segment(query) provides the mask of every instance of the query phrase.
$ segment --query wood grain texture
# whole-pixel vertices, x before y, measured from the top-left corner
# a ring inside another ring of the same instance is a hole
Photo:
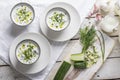
[[[110,59],[107,59],[103,66],[101,68],[95,75],[92,80],[120,80],[120,58],[114,58]],[[57,62],[51,72],[53,73],[53,74],[49,74],[49,77],[48,75],[47,80],[52,80],[53,76],[54,75],[56,74],[54,73],[58,72],[56,71],[58,68],[59,65],[60,67],[61,62]]]
[[[114,39],[116,43],[114,48],[111,54],[106,61],[99,71],[97,72],[93,78],[93,80],[101,80],[108,79],[108,80],[112,79],[116,80],[120,80],[119,77],[120,79],[120,43],[118,41],[118,37],[113,37],[113,39]],[[22,75],[17,73],[12,69],[8,66],[4,66],[0,67],[0,80],[30,80],[28,79]],[[61,60],[62,60],[65,55],[66,57],[67,53],[66,53],[77,41],[78,43],[78,39],[76,40],[71,40],[63,52],[63,54],[58,60],[54,66],[54,67],[51,72],[53,73],[57,71],[58,66],[61,64]],[[50,73],[47,78],[47,80],[51,80],[49,79],[52,78],[52,75],[55,75]],[[0,65],[6,65],[6,63],[4,63],[1,59],[0,61]]]
[[[112,59],[107,59],[103,66],[101,68],[96,74],[94,77],[94,79],[115,79],[120,78],[120,58],[110,58]]]
[[[97,65],[94,65],[91,67],[85,70],[80,71],[80,75],[76,78],[74,79],[77,80],[81,79],[84,80],[88,80],[92,78],[93,76],[98,70],[101,66],[102,65],[102,61],[100,58],[97,63],[95,64]],[[68,55],[72,53],[73,55],[73,53],[77,53],[81,52],[81,50],[80,52],[81,48],[79,44],[80,44],[79,41],[79,40],[74,41],[76,40],[72,41],[71,45],[72,43],[72,49],[68,44],[68,46],[66,46],[71,48],[64,49],[66,50],[63,52],[64,57],[63,55],[61,59],[61,57],[57,60],[61,61],[66,60],[67,61],[66,57],[65,59],[66,54],[68,58]],[[105,46],[105,60],[107,58],[113,48],[114,44],[114,40],[111,39],[104,34],[105,44],[106,48]],[[52,80],[55,75],[57,71],[55,71],[59,69],[59,66],[55,66],[55,68],[53,68],[53,73],[51,70],[51,75],[53,75],[48,78],[51,80]],[[72,71],[73,70],[69,70],[69,72],[68,73]]]
[[[115,45],[113,49],[112,54],[110,54],[109,58],[116,58],[114,57],[119,58],[120,56],[120,42],[118,41],[118,37],[113,37],[113,38],[115,41]]]

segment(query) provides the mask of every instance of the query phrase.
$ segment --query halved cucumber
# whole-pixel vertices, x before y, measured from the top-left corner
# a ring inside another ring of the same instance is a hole
[[[84,61],[76,61],[78,62],[74,62],[74,67],[78,69],[85,69],[86,67],[86,62]]]
[[[59,69],[56,74],[53,80],[63,80],[65,76],[65,75],[70,68],[71,66],[71,64],[65,61],[64,61]]]
[[[83,53],[79,53],[77,54],[72,54],[70,58],[72,61],[84,61],[84,54]]]

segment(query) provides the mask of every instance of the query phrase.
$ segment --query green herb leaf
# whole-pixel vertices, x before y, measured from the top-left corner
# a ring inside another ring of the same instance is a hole
[[[86,28],[80,30],[80,42],[82,43],[83,47],[82,52],[86,51],[94,42],[96,40],[94,38],[96,34],[96,31],[93,26],[92,26],[89,30],[87,26]]]

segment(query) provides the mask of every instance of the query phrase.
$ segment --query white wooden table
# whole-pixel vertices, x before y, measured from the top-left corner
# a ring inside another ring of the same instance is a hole
[[[111,79],[116,80],[120,80],[120,43],[118,42],[118,38],[117,36],[113,36],[115,37],[111,37],[115,40],[116,43],[114,48],[113,51],[112,51],[110,56],[109,56],[104,64],[101,68],[95,75],[93,79],[94,80],[101,80],[106,79],[110,80]],[[30,80],[24,76],[17,73],[12,69],[11,68],[10,66],[5,63],[1,60],[0,61],[0,80]],[[61,62],[63,58],[63,56],[64,56],[68,53],[66,53],[72,46],[74,44],[77,42],[78,42],[78,37],[76,37],[72,39],[64,50],[61,57],[57,60],[55,65],[51,72],[50,73],[47,78],[47,80],[51,80],[49,79],[54,76],[52,76],[53,74],[53,72],[56,68]]]

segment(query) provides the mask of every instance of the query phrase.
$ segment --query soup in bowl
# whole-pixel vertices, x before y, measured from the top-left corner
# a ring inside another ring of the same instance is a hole
[[[69,26],[70,22],[70,15],[69,14],[65,9],[61,8],[57,7],[59,8],[54,8],[49,11],[48,12],[46,16],[46,23],[49,28],[55,31],[60,31],[64,29]]]
[[[24,40],[19,43],[16,48],[16,57],[19,62],[23,64],[32,64],[36,62],[39,58],[40,54],[40,47],[39,46],[35,41],[27,39],[28,40]]]
[[[11,11],[11,18],[13,22],[17,25],[22,26],[27,26],[28,25],[33,21],[34,17],[35,13],[34,15],[34,10],[32,6],[27,3],[19,3],[15,5]]]

